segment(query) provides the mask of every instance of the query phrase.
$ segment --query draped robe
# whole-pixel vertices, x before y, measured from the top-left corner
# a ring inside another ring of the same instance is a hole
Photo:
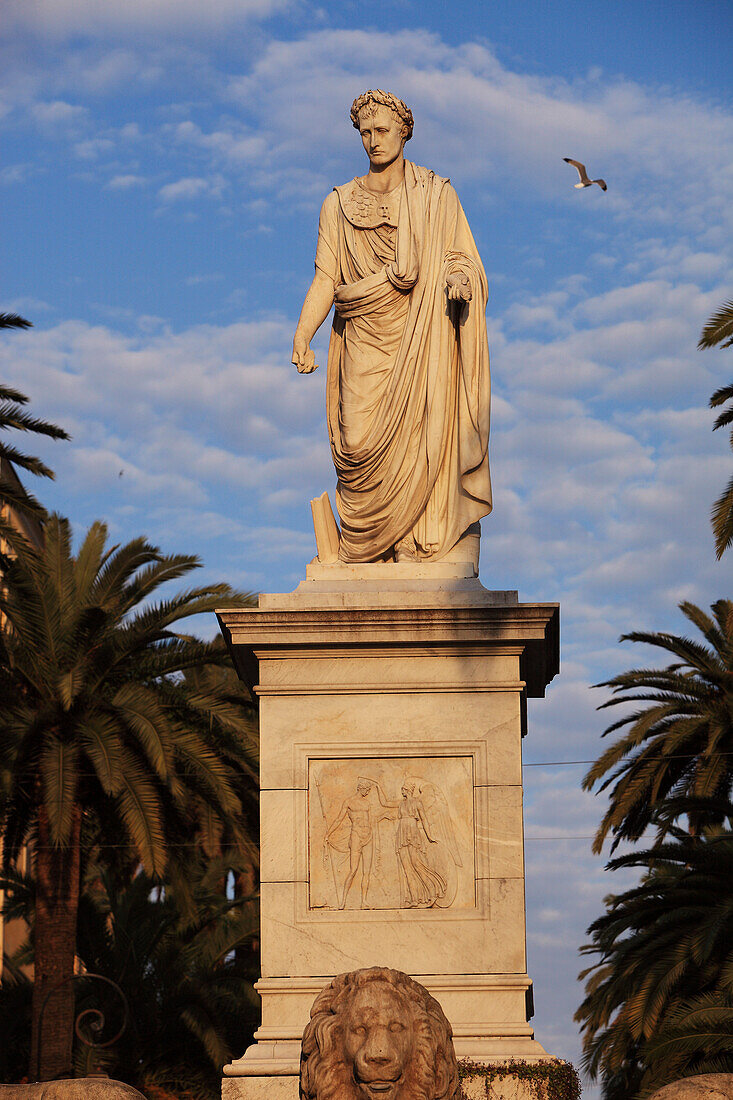
[[[417,559],[437,559],[449,552],[469,526],[492,510],[488,455],[490,383],[485,313],[488,292],[485,274],[467,220],[450,182],[421,167],[405,161],[405,183],[384,197],[365,190],[359,180],[335,189],[322,204],[316,264],[335,283],[335,313],[328,355],[327,416],[332,454],[338,478],[337,505],[341,523],[340,560],[365,563],[386,558],[401,541]],[[446,277],[453,272],[468,275],[473,297],[469,304],[447,300]]]

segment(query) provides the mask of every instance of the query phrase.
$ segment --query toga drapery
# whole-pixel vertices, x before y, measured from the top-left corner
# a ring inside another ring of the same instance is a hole
[[[488,455],[490,380],[485,316],[487,280],[467,221],[451,182],[406,161],[404,184],[382,196],[366,190],[358,179],[333,190],[321,209],[316,266],[335,283],[335,314],[328,356],[327,415],[332,453],[338,478],[337,504],[341,522],[340,558],[348,563],[381,560],[405,539],[417,559],[439,558],[449,551],[469,526],[492,510]],[[456,272],[468,275],[472,291],[471,303],[449,302],[446,293],[446,275]]]

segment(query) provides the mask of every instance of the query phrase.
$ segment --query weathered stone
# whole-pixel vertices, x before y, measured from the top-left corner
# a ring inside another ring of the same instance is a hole
[[[685,1078],[670,1083],[657,1090],[648,1100],[733,1100],[733,1074],[721,1073],[696,1075]]]
[[[300,1080],[300,1100],[460,1100],[460,1084],[451,1028],[439,1004],[424,987],[402,972],[373,966],[337,976],[317,997],[303,1035]]]
[[[66,1079],[26,1084],[0,1084],[0,1100],[136,1100],[144,1100],[143,1094],[128,1084],[101,1076],[75,1079]]]
[[[577,1072],[571,1063],[559,1059],[547,1060],[512,1060],[480,1065],[463,1062],[459,1064],[462,1100],[551,1100],[560,1096],[567,1100],[580,1100],[580,1084]]]

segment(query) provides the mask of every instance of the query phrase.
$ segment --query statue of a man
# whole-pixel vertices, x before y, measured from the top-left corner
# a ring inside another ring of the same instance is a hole
[[[317,369],[309,342],[336,304],[328,358],[327,415],[332,453],[338,479],[337,505],[341,523],[339,558],[346,562],[478,559],[478,521],[492,510],[488,455],[490,384],[485,312],[488,292],[485,273],[461,205],[450,181],[404,159],[404,144],[412,136],[413,116],[409,108],[392,94],[373,89],[356,98],[350,112],[369,159],[369,172],[330,192],[321,209],[314,278],[306,296],[295,335],[292,360],[302,374]]]

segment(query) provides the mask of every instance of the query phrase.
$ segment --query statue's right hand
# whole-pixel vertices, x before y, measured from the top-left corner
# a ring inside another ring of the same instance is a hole
[[[293,345],[292,361],[299,373],[311,373],[317,369],[317,365],[315,361],[315,356],[307,341],[302,337],[296,334]]]

